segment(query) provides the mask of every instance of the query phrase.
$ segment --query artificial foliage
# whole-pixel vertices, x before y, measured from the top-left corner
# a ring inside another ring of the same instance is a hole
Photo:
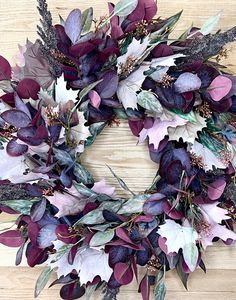
[[[165,279],[166,272],[175,268],[186,289],[189,274],[199,267],[205,272],[204,250],[220,239],[227,245],[233,244],[236,238],[233,228],[236,218],[235,172],[236,162],[236,78],[220,61],[227,55],[226,45],[236,39],[236,28],[211,34],[220,19],[220,14],[210,18],[199,28],[191,26],[177,38],[174,28],[182,12],[165,19],[159,17],[155,0],[121,0],[115,5],[108,2],[108,14],[97,20],[93,17],[93,7],[82,11],[76,7],[65,20],[60,16],[60,24],[54,25],[45,0],[38,0],[40,22],[37,28],[39,39],[33,43],[28,40],[25,46],[20,46],[16,65],[12,67],[5,58],[0,55],[0,86],[2,90],[0,106],[0,211],[16,216],[15,225],[0,233],[0,243],[12,247],[18,247],[16,265],[20,264],[24,254],[30,267],[42,264],[46,266],[36,282],[35,293],[36,298],[50,280],[52,273],[56,272],[58,277],[50,286],[61,284],[60,297],[67,300],[77,299],[85,295],[88,300],[95,290],[101,291],[101,300],[118,300],[121,287],[137,280],[137,292],[141,293],[143,299],[163,300],[166,294]],[[129,189],[125,182],[108,166],[111,173],[130,197],[124,198],[117,195],[114,187],[108,186],[103,178],[98,183],[81,163],[82,156],[106,126],[119,123],[121,119],[127,122],[138,143],[146,143],[152,161],[156,162],[156,175],[151,186],[139,194]]]

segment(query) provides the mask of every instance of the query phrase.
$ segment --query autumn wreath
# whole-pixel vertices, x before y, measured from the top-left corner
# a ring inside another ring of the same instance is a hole
[[[162,300],[165,296],[165,273],[171,269],[176,269],[186,287],[189,274],[199,267],[205,271],[202,253],[210,245],[220,239],[228,246],[236,239],[233,227],[236,217],[235,177],[236,157],[236,77],[228,73],[226,68],[220,64],[221,57],[227,54],[224,45],[236,39],[236,28],[210,35],[221,14],[211,18],[200,28],[189,27],[181,36],[174,39],[168,37],[182,13],[166,19],[156,18],[157,6],[154,0],[121,0],[115,5],[108,3],[109,15],[94,21],[92,7],[82,12],[78,9],[73,10],[65,21],[61,18],[60,23],[54,26],[45,0],[38,0],[38,8],[41,18],[38,28],[39,40],[20,47],[16,65],[12,68],[5,58],[0,57],[0,86],[3,91],[0,106],[0,138],[1,142],[0,159],[0,207],[2,212],[18,215],[13,228],[4,230],[0,235],[0,243],[12,247],[19,247],[16,258],[16,265],[20,264],[24,252],[30,267],[41,264],[48,265],[37,280],[35,291],[36,298],[46,285],[52,272],[56,271],[58,279],[50,285],[63,284],[60,294],[63,299],[76,299],[85,295],[89,299],[93,291],[101,288],[104,300],[115,299],[121,286],[129,284],[136,277],[143,300],[148,300],[153,285],[155,300]],[[107,185],[104,180],[95,182],[92,176],[81,164],[80,156],[93,142],[106,125],[121,119],[127,120],[131,130],[141,144],[147,139],[151,159],[157,163],[157,174],[150,188],[138,195],[129,190],[124,181],[111,171],[122,187],[130,193],[130,198],[124,199],[115,195],[114,188]],[[142,276],[138,278],[137,266],[143,269]]]

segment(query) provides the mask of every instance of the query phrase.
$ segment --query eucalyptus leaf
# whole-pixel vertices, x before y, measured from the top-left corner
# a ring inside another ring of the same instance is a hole
[[[37,200],[31,199],[33,200],[26,200],[21,199],[17,200],[11,200],[1,201],[1,205],[7,206],[8,207],[22,214],[30,215],[31,208],[32,206]]]
[[[91,145],[92,145],[95,140],[97,136],[98,135],[99,135],[106,126],[108,124],[105,122],[98,122],[100,123],[95,123],[91,125],[90,124],[89,130],[91,134],[91,136],[89,136],[85,142],[85,146],[87,147]]]
[[[60,25],[62,25],[64,28],[65,25],[65,21],[61,15],[59,13]]]
[[[95,284],[91,285],[88,285],[86,288],[85,297],[84,295],[85,299],[86,300],[90,300],[91,297],[95,291],[98,285],[99,284]]]
[[[80,194],[89,198],[92,197],[97,197],[98,195],[97,193],[90,189],[85,186],[85,185],[74,182],[74,185],[77,190]]]
[[[183,12],[183,10],[178,13],[168,18],[163,22],[163,26],[158,30],[150,34],[150,37],[151,43],[155,43],[160,40],[160,36],[164,33],[165,35],[167,31],[168,33],[178,21],[180,18]]]
[[[146,109],[151,112],[161,113],[163,110],[162,106],[157,98],[152,92],[147,91],[143,91],[138,94],[137,101],[140,106]]]
[[[88,184],[93,184],[94,182],[94,180],[92,176],[81,164],[77,163],[76,162],[74,166],[74,170],[73,172],[76,178],[79,183]]]
[[[135,196],[130,199],[122,205],[118,212],[120,214],[124,214],[141,213],[143,210],[143,206],[145,202],[150,196],[149,194],[145,194],[141,195]]]
[[[90,246],[92,247],[96,247],[104,245],[112,240],[115,234],[114,230],[111,230],[111,229],[104,232],[98,232],[94,234],[89,243]]]
[[[124,109],[122,108],[115,108],[114,110],[115,114],[118,119],[122,119],[127,120],[128,118],[128,117]]]
[[[135,195],[128,187],[124,181],[114,173],[114,172],[107,164],[107,166],[112,174],[117,180],[120,186],[125,190],[129,192],[133,195]]]
[[[14,92],[14,90],[11,84],[11,81],[9,80],[1,80],[0,83],[0,89],[6,92],[10,93]]]
[[[84,11],[83,10],[82,17],[82,34],[84,34],[88,32],[89,32],[90,29],[92,25],[93,17],[93,8],[91,7],[89,8]]]
[[[93,225],[93,224],[97,225],[98,224],[102,224],[105,220],[103,216],[103,210],[107,209],[111,211],[117,213],[120,208],[122,204],[120,201],[116,200],[117,201],[110,201],[102,202],[100,206],[96,209],[88,213],[79,220],[74,224],[75,227],[80,224]]]
[[[58,249],[51,262],[53,263],[59,260],[63,256],[70,251],[70,249],[75,245],[71,244],[66,244],[64,245]]]
[[[53,271],[54,270],[49,267],[46,268],[46,269],[42,271],[42,272],[38,278],[36,284],[34,293],[34,297],[37,298],[40,294],[43,289],[44,289],[50,278],[51,274]]]
[[[138,2],[138,0],[121,0],[115,5],[113,14],[120,17],[123,17],[127,16],[132,13],[137,6]]]
[[[99,80],[90,84],[80,91],[79,95],[79,99],[82,100],[90,91],[94,89],[97,85],[98,84],[104,80],[102,79],[100,80]]]
[[[223,11],[220,11],[217,15],[213,16],[206,21],[202,26],[200,30],[200,31],[203,35],[207,35],[212,32],[219,22],[220,19],[222,15]]]
[[[162,280],[159,285],[156,286],[155,293],[155,300],[163,300],[165,299],[166,291],[166,287],[164,282]]]
[[[193,272],[195,269],[197,264],[199,253],[198,249],[195,243],[190,243],[185,245],[184,246],[182,250],[183,250],[183,254],[184,260],[191,272]]]

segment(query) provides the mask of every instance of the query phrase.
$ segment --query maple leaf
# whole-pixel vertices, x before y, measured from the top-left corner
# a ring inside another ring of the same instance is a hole
[[[149,144],[153,144],[154,145],[154,149],[158,149],[159,143],[164,139],[167,134],[168,136],[168,128],[170,127],[174,127],[174,128],[178,126],[185,125],[187,122],[187,120],[183,119],[178,116],[173,114],[171,119],[165,118],[167,119],[163,121],[159,118],[155,120],[153,125],[151,128],[147,129],[143,128],[139,135],[139,143],[142,143],[148,136],[149,138]],[[164,113],[163,111],[163,115],[164,117]]]
[[[225,169],[227,166],[218,156],[205,146],[201,144],[195,140],[193,145],[190,147],[190,151],[195,154],[199,157],[201,157],[205,172],[206,171],[213,170],[213,166],[220,169]]]
[[[161,237],[166,239],[165,244],[167,248],[168,254],[174,253],[174,252],[178,253],[179,249],[183,249],[183,255],[184,259],[190,270],[190,271],[194,271],[196,267],[199,254],[198,249],[196,245],[196,242],[198,238],[198,234],[192,227],[188,226],[182,226],[174,221],[168,219],[165,224],[161,225],[157,232]]]
[[[67,84],[65,80],[63,74],[61,77],[57,79],[57,82],[55,86],[55,98],[57,103],[62,104],[62,105],[66,103],[70,100],[72,100],[74,103],[78,95],[78,91],[75,91],[71,89],[67,89],[66,86]]]
[[[224,220],[231,219],[229,218],[231,217],[227,216],[228,211],[219,207],[218,206],[218,202],[211,204],[205,204],[199,205],[200,208],[203,216],[206,223],[203,230],[201,230],[199,234],[199,238],[201,242],[204,249],[208,246],[213,244],[212,240],[216,237],[217,237],[225,241],[228,239],[236,240],[236,234],[232,231],[226,228],[226,226],[218,224],[219,223],[220,223]]]
[[[53,242],[54,247],[58,252],[50,256],[46,263],[53,269],[55,268],[57,273],[58,278],[65,276],[75,270],[79,273],[80,284],[86,284],[93,281],[94,277],[99,276],[103,280],[108,281],[113,271],[109,266],[108,261],[108,255],[101,249],[90,248],[85,246],[78,248],[77,253],[74,259],[73,264],[69,264],[68,259],[69,252],[73,245],[69,245],[57,240]]]
[[[82,211],[87,203],[94,201],[90,198],[87,198],[79,193],[73,185],[70,189],[66,189],[64,193],[58,192],[60,191],[55,191],[53,196],[45,196],[49,201],[50,203],[58,208],[58,212],[55,216],[59,218],[63,216],[71,215],[75,215]],[[105,180],[102,180],[102,181],[95,183],[92,189],[95,192],[99,194],[105,194],[109,196],[113,196],[114,192],[114,188],[110,187],[111,186],[106,185]]]
[[[138,40],[135,38],[133,38],[127,49],[127,52],[123,55],[119,57],[118,56],[117,63],[118,72],[119,74],[123,66],[124,66],[129,58],[130,58],[135,61],[136,60],[140,58],[145,50],[147,49],[149,43],[148,38],[147,36],[146,38],[142,40],[143,39]]]
[[[186,142],[193,144],[195,140],[197,137],[197,132],[202,131],[203,128],[206,127],[206,119],[202,117],[198,114],[195,114],[195,117],[196,121],[194,122],[188,121],[185,125],[181,126],[177,126],[176,128],[170,128],[168,129],[169,139],[178,141],[181,137],[185,143]]]

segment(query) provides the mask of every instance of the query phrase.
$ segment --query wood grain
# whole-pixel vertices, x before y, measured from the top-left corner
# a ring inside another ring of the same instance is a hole
[[[118,193],[122,193],[115,180],[111,176],[106,166],[107,163],[119,176],[123,178],[131,189],[135,192],[142,191],[150,185],[158,167],[150,161],[146,145],[136,145],[137,141],[131,134],[127,124],[123,123],[118,127],[107,127],[83,157],[83,162],[98,180],[104,177],[108,183],[116,186]],[[205,260],[208,270],[206,276],[199,270],[190,276],[189,291],[185,291],[175,272],[168,272],[167,277],[167,283],[168,289],[167,300],[193,300],[197,299],[208,300],[218,299],[225,300],[236,300],[236,252],[235,245],[231,247],[225,247],[223,243],[218,243],[208,249],[205,256]],[[36,8],[36,0],[0,0],[0,32],[1,38],[0,53],[12,62],[17,51],[17,44],[24,44],[27,38],[33,41],[36,37],[36,26],[39,19]],[[200,26],[206,19],[223,9],[224,13],[219,25],[222,31],[236,25],[236,0],[200,0],[196,1],[184,0],[159,0],[159,15],[164,17],[172,15],[184,8],[182,19],[176,27],[175,35],[182,33],[194,21],[195,26]],[[42,268],[31,269],[26,267],[26,263],[24,260],[22,267],[14,267],[14,263],[16,250],[1,246],[0,251],[0,300],[32,300],[34,284]],[[56,23],[59,19],[58,14],[64,17],[74,8],[86,9],[90,6],[94,7],[96,18],[107,13],[105,0],[82,1],[78,0],[47,0]],[[138,286],[134,283],[122,289],[118,300],[124,300],[142,299],[136,292]],[[45,289],[39,298],[41,300],[59,299],[59,286],[51,289]],[[236,45],[232,44],[228,59],[224,61],[232,71],[236,72]],[[13,218],[5,215],[0,215],[0,222],[4,222]],[[0,229],[9,224],[0,224]],[[92,300],[99,299],[98,293]]]

